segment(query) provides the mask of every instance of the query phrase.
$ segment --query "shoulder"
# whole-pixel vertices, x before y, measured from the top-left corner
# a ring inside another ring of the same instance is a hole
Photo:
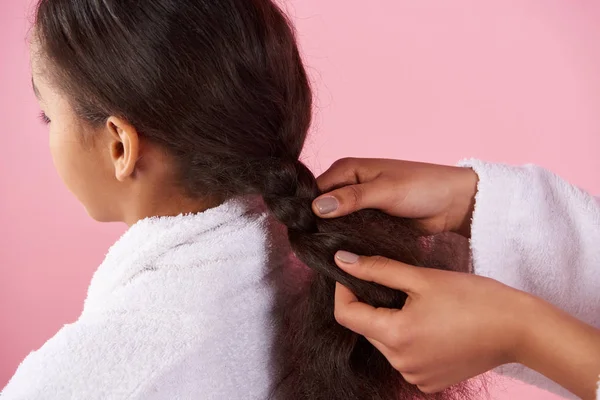
[[[162,373],[161,368],[173,364],[186,353],[186,346],[194,345],[183,340],[173,340],[177,337],[181,337],[181,327],[188,324],[189,320],[186,316],[162,313],[158,314],[144,312],[133,318],[129,313],[96,315],[83,318],[72,324],[66,325],[37,351],[30,354],[21,364],[13,377],[2,393],[2,400],[71,398],[84,399],[127,398],[155,376]]]

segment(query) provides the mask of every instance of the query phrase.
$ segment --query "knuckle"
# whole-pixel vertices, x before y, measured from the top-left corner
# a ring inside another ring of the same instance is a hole
[[[415,376],[414,367],[411,362],[407,361],[406,357],[403,357],[397,354],[396,354],[391,358],[387,358],[393,368],[399,372],[404,376],[406,374],[410,376]]]
[[[376,272],[383,270],[384,270],[388,267],[391,260],[387,258],[380,256],[374,256],[369,258],[369,260],[366,264],[367,268],[371,271]]]
[[[404,313],[404,318],[399,318],[395,319],[394,324],[394,331],[402,333],[402,343],[407,343],[411,342],[414,336],[414,329],[411,324],[412,324],[412,319]]]
[[[353,186],[348,186],[348,192],[349,196],[348,197],[349,205],[354,208],[357,208],[361,205],[363,197],[363,192],[361,188],[360,187],[356,185],[351,185]]]
[[[348,320],[347,314],[341,308],[336,305],[334,309],[334,317],[335,319],[340,325],[345,326],[347,325],[347,318]]]
[[[396,370],[400,372],[405,371],[405,367],[404,363],[400,360],[396,359],[393,359],[389,360],[391,366]]]
[[[355,159],[351,158],[343,158],[334,161],[328,169],[322,175],[317,178],[317,182],[321,191],[328,192],[346,185],[353,181],[350,179],[356,175],[354,169],[356,165]]]
[[[331,168],[334,169],[340,168],[341,169],[345,169],[350,167],[354,165],[356,158],[346,157],[337,160],[332,164]]]
[[[410,351],[415,344],[414,336],[410,328],[406,328],[406,323],[395,321],[391,327],[389,327],[386,333],[385,342],[386,346],[395,352],[404,354],[408,351]]]
[[[395,329],[388,333],[388,342],[387,346],[394,349],[398,350],[401,349],[406,341],[406,338],[404,334],[399,330]]]
[[[356,171],[359,167],[359,163],[358,159],[354,158],[343,158],[334,162],[329,169],[329,171],[335,174],[342,182],[337,183],[354,183],[356,180]]]

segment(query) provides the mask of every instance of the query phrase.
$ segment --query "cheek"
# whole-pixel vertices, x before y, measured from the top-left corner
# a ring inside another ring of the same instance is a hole
[[[50,150],[55,167],[60,177],[69,189],[69,190],[73,191],[72,185],[74,176],[72,176],[78,172],[78,166],[74,156],[77,154],[77,147],[75,142],[63,131],[61,132],[60,127],[57,128],[51,127],[49,134],[49,144]]]
[[[78,133],[67,129],[62,131],[59,126],[51,130],[49,136],[49,145],[54,164],[58,174],[68,189],[87,207],[89,200],[95,198],[94,185],[91,185],[92,182],[100,182],[98,174],[99,166],[95,156],[95,152],[91,149],[84,147]]]
[[[83,142],[79,131],[70,129],[62,130],[57,126],[50,133],[50,149],[56,170],[68,189],[83,205],[91,217],[99,221],[111,221],[116,220],[114,206],[115,190],[113,190],[113,181],[110,166],[103,157],[104,155],[100,147]]]

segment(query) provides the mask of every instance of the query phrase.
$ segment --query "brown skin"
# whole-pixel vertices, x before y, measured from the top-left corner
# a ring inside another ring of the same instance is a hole
[[[313,209],[321,218],[333,218],[348,214],[357,210],[367,208],[379,209],[391,215],[418,219],[422,229],[431,234],[452,231],[470,237],[470,222],[478,180],[476,173],[470,169],[396,160],[374,159],[353,159],[349,158],[336,161],[330,169],[318,178],[319,187],[324,192],[343,185],[345,186],[322,196],[317,200],[327,197],[333,197],[340,203],[337,211],[326,214],[320,213],[318,201],[314,203]]]
[[[491,279],[462,273],[419,268],[380,257],[359,257],[347,252],[337,252],[336,265],[355,277],[407,292],[409,298],[402,310],[375,308],[360,302],[352,292],[338,283],[336,288],[335,315],[339,323],[364,336],[377,347],[406,380],[428,393],[437,392],[506,363],[519,362],[543,374],[584,399],[593,399],[600,369],[600,330],[582,322],[540,299]],[[338,210],[321,216],[325,218],[337,217],[364,208],[377,208],[394,215],[420,219],[423,227],[431,233],[454,231],[469,236],[477,179],[473,170],[393,160],[353,160],[339,161],[318,180],[323,191],[342,185],[350,185],[319,197],[312,207],[319,216],[319,200],[333,195],[339,203]],[[448,346],[447,337],[453,337],[452,346]]]
[[[216,204],[212,204],[185,196],[183,191],[173,183],[175,179],[173,163],[168,154],[159,147],[142,138],[134,127],[121,118],[112,115],[101,128],[93,128],[77,117],[67,99],[49,83],[41,73],[43,69],[36,57],[32,57],[32,71],[34,88],[42,111],[49,120],[49,141],[52,157],[57,171],[67,187],[85,207],[89,215],[97,221],[106,222],[122,221],[130,226],[141,219],[152,216],[169,216],[202,211]]]

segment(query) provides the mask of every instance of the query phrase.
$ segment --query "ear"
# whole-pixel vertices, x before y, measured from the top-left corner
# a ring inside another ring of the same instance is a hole
[[[116,179],[122,182],[129,178],[134,174],[140,151],[140,142],[138,133],[134,126],[133,126],[123,119],[112,116],[107,120],[106,126],[109,134],[109,147],[111,160],[114,166]]]

